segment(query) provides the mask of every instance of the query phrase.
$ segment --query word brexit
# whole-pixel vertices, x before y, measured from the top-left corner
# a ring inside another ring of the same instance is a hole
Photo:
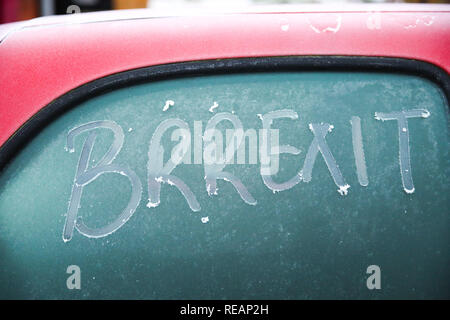
[[[171,173],[180,163],[191,164],[191,151],[194,150],[194,163],[203,163],[206,190],[209,196],[218,195],[217,180],[223,180],[231,183],[243,201],[250,205],[256,205],[257,201],[238,177],[224,170],[226,166],[234,163],[236,153],[238,165],[245,162],[245,142],[248,137],[249,163],[256,163],[259,155],[261,178],[266,186],[275,193],[291,189],[299,183],[311,181],[314,164],[319,153],[323,158],[340,195],[346,195],[350,187],[345,180],[326,140],[327,134],[331,133],[334,126],[327,123],[310,123],[309,128],[313,136],[301,170],[287,181],[280,183],[274,181],[273,177],[278,171],[280,154],[299,154],[300,150],[290,145],[278,145],[279,134],[277,129],[272,128],[273,120],[282,118],[299,119],[297,114],[294,110],[283,109],[257,115],[262,122],[262,128],[258,131],[251,129],[244,131],[238,115],[226,112],[216,114],[207,122],[204,132],[200,121],[194,121],[194,144],[191,146],[191,132],[189,126],[185,121],[175,118],[163,120],[155,130],[149,142],[147,169],[148,208],[157,207],[160,203],[161,184],[165,183],[178,189],[183,196],[192,211],[200,211],[201,207],[195,195],[184,181]],[[134,171],[125,165],[113,163],[122,148],[125,137],[122,128],[112,120],[101,120],[87,123],[71,129],[68,134],[66,150],[74,152],[74,138],[83,132],[89,132],[81,151],[74,180],[63,232],[63,241],[70,241],[76,228],[83,236],[94,238],[105,237],[122,227],[132,216],[140,203],[143,189],[141,181]],[[115,173],[128,177],[132,190],[128,204],[114,221],[105,226],[97,228],[89,228],[78,215],[83,188],[104,173]],[[403,188],[406,193],[414,193],[414,188],[410,160],[408,118],[428,118],[430,114],[425,108],[387,113],[375,112],[375,119],[383,121],[396,120],[398,125],[399,139],[399,163]],[[361,129],[361,119],[354,115],[350,121],[352,128],[352,141],[359,185],[365,186],[369,183],[365,161]],[[100,161],[93,165],[90,160],[97,136],[97,129],[107,129],[112,131],[114,139],[111,145]],[[164,164],[164,147],[162,143],[163,135],[172,129],[172,141],[179,141],[171,150],[171,158]],[[217,125],[225,120],[232,123],[233,129],[227,129],[225,153],[223,138],[220,130],[216,129]],[[259,134],[259,145],[256,141]]]

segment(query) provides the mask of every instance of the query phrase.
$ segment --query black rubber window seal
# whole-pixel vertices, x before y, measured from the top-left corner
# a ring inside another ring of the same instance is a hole
[[[18,151],[24,148],[29,141],[40,132],[43,128],[65,112],[85,101],[94,97],[116,89],[147,82],[183,77],[204,76],[221,74],[259,72],[286,72],[319,71],[374,72],[402,73],[424,77],[436,83],[443,91],[448,104],[450,100],[450,76],[446,71],[430,63],[418,60],[400,58],[384,57],[344,56],[285,56],[281,57],[266,57],[221,59],[183,62],[153,66],[129,70],[100,78],[80,86],[62,95],[40,110],[16,131],[3,145],[0,149],[0,173]]]

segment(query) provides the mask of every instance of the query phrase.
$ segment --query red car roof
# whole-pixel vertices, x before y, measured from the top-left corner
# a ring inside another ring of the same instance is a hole
[[[156,18],[147,10],[134,10],[119,13],[115,12],[80,14],[37,19],[27,22],[0,26],[0,84],[1,88],[0,111],[0,146],[12,136],[23,124],[44,107],[58,97],[79,86],[96,79],[122,71],[149,66],[189,61],[250,57],[287,56],[315,56],[319,55],[396,57],[426,61],[450,72],[450,5],[424,6],[391,6],[389,11],[382,9],[389,7],[365,6],[343,12],[323,12],[316,10],[307,13],[295,12],[272,13],[218,14]]]

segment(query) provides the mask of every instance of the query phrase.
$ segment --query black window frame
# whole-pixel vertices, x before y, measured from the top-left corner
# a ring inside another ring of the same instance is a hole
[[[30,142],[33,137],[54,120],[84,101],[111,91],[141,83],[195,76],[204,76],[239,73],[274,72],[295,72],[328,71],[398,73],[419,76],[432,81],[442,89],[450,109],[450,75],[444,70],[433,64],[419,60],[401,58],[385,57],[350,56],[284,56],[280,57],[259,57],[220,59],[182,62],[152,66],[128,70],[100,78],[75,88],[59,97],[40,110],[21,126],[0,148],[0,173],[14,156]]]

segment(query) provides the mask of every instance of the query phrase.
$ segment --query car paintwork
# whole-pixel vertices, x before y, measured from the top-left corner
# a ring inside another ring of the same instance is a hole
[[[75,88],[101,77],[136,68],[189,61],[250,57],[335,55],[396,57],[426,61],[450,72],[450,5],[431,6],[397,5],[392,7],[384,6],[360,6],[342,12],[310,9],[310,13],[292,9],[276,13],[239,13],[167,17],[154,17],[145,10],[132,10],[124,14],[123,18],[118,18],[117,13],[94,13],[63,17],[40,18],[24,24],[13,24],[10,31],[6,25],[0,31],[2,35],[0,46],[0,84],[1,88],[0,111],[0,146],[4,144],[26,121],[55,99]]]

